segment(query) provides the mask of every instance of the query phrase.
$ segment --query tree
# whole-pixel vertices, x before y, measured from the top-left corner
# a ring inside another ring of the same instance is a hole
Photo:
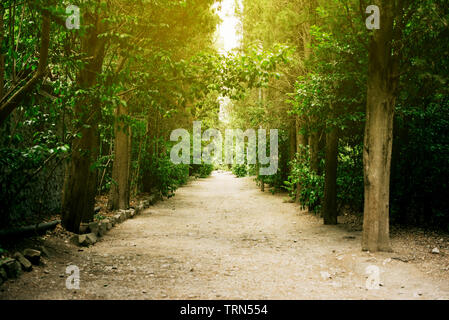
[[[364,169],[364,184],[365,188],[362,250],[377,251],[391,251],[389,235],[389,207],[390,185],[390,170],[393,134],[393,120],[399,80],[400,47],[399,43],[405,21],[404,12],[407,0],[377,0],[373,3],[380,8],[380,29],[373,30],[369,48],[366,117],[363,155]]]
[[[337,175],[338,153],[338,128],[330,127],[326,133],[325,162],[325,182],[324,187],[323,210],[323,216],[324,224],[329,225],[337,224],[337,218],[338,214],[337,209]]]
[[[3,83],[5,71],[4,54],[0,53],[0,111],[0,126],[11,113],[17,107],[24,97],[32,91],[45,74],[48,59],[50,42],[50,34],[51,20],[49,11],[43,8],[42,13],[41,42],[39,53],[39,61],[37,69],[31,77],[21,86],[19,87],[20,81],[14,85],[19,88],[17,90],[13,90],[4,93]],[[0,47],[3,42],[3,22],[4,8],[2,4],[0,4],[0,29]]]
[[[81,54],[87,61],[81,68],[78,74],[77,83],[79,87],[83,92],[76,102],[75,113],[80,119],[82,127],[80,132],[81,136],[73,142],[72,147],[71,159],[68,169],[63,193],[62,212],[62,224],[68,231],[78,232],[81,221],[91,221],[94,214],[95,199],[97,178],[97,170],[92,167],[97,158],[99,145],[98,128],[100,113],[99,101],[86,93],[97,84],[98,76],[102,70],[105,53],[106,37],[99,36],[106,31],[106,25],[103,20],[105,13],[101,11],[103,0],[96,0],[94,7],[84,8],[83,20],[87,28],[81,38]]]

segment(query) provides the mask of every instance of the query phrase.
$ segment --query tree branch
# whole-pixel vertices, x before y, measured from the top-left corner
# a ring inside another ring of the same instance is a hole
[[[44,76],[47,66],[48,58],[48,54],[50,42],[50,22],[51,22],[49,13],[45,9],[42,16],[42,25],[41,38],[40,55],[39,62],[37,70],[31,79],[22,87],[13,94],[10,98],[0,105],[0,124],[2,124],[11,113],[17,106],[24,96],[32,90],[40,79]]]

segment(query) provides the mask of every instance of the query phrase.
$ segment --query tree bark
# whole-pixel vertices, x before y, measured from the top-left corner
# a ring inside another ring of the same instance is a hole
[[[124,119],[128,112],[127,108],[120,104],[116,110],[114,149],[114,159],[112,173],[113,182],[111,186],[109,198],[109,206],[110,210],[125,209],[129,207],[129,149],[129,128]]]
[[[296,146],[297,141],[296,134],[297,136],[296,127],[296,123],[295,119],[292,119],[291,121],[289,133],[289,161],[293,161],[295,159],[295,155],[297,151],[297,147]]]
[[[147,125],[146,136],[145,138],[147,142],[145,151],[148,161],[143,168],[142,179],[142,188],[144,192],[151,193],[154,186],[154,176],[150,169],[152,166],[152,162],[156,153],[155,152],[155,140],[156,136],[155,135],[156,130],[155,119],[152,117],[157,117],[157,113],[149,113],[147,120]]]
[[[0,101],[1,101],[3,97],[4,88],[4,84],[5,64],[5,58],[4,54],[0,51]],[[5,11],[3,6],[4,5],[0,4],[0,48],[4,47],[3,46],[4,36],[4,15]]]
[[[69,231],[78,232],[81,221],[85,222],[93,220],[95,200],[97,175],[97,170],[92,167],[97,158],[99,145],[98,128],[98,119],[100,115],[100,107],[98,102],[90,100],[88,96],[79,99],[75,106],[75,113],[80,119],[83,126],[81,133],[81,137],[72,144],[72,148],[71,161],[67,173],[64,188],[62,207],[62,225]],[[89,58],[77,76],[77,81],[79,86],[84,89],[92,88],[97,83],[97,75],[101,72],[104,58],[104,53],[106,40],[104,37],[100,39],[98,35],[103,32],[105,26],[102,22],[98,14],[94,14],[85,10],[83,17],[86,24],[91,26],[81,40],[81,51]]]
[[[365,188],[364,197],[364,214],[362,244],[362,250],[377,251],[391,251],[389,235],[389,203],[390,171],[393,133],[393,121],[396,92],[398,84],[398,56],[393,54],[392,42],[394,38],[393,26],[397,9],[393,0],[375,0],[375,4],[381,6],[381,25],[379,30],[374,30],[369,49],[369,69],[367,89],[367,105],[363,155],[364,169],[364,184]],[[400,1],[396,2],[398,6]]]
[[[333,225],[337,224],[337,186],[336,181],[337,175],[338,153],[338,139],[337,128],[333,128],[331,131],[326,134],[325,167],[325,178],[323,212],[323,219],[325,225]]]

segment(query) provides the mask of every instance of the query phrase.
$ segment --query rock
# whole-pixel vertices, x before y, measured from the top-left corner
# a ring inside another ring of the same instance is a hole
[[[114,223],[117,224],[121,222],[121,215],[119,214],[114,215],[113,217],[115,221]]]
[[[20,276],[21,272],[21,266],[19,262],[14,259],[10,258],[7,258],[0,263],[0,268],[3,268],[6,274],[7,278],[16,278]]]
[[[135,213],[135,210],[133,209],[128,209],[127,211],[126,209],[127,215],[127,217],[130,218],[134,217]]]
[[[94,222],[90,222],[88,226],[90,227],[88,228],[91,234],[92,233],[97,234],[99,229],[99,223],[95,221]]]
[[[85,223],[81,223],[79,229],[79,234],[83,234],[87,233],[87,232],[89,228],[89,224]]]
[[[409,262],[409,259],[405,257],[401,257],[397,256],[396,257],[392,257],[392,259],[401,261],[406,263]]]
[[[103,221],[99,223],[98,234],[97,232],[98,236],[104,236],[106,234],[107,230],[107,226]]]
[[[14,258],[20,263],[21,267],[23,270],[28,272],[32,270],[32,265],[30,261],[23,256],[20,252],[16,252],[14,255]]]
[[[160,192],[158,192],[154,194],[151,194],[148,201],[149,203],[149,205],[154,205],[157,201],[161,199],[161,195]]]
[[[440,252],[440,250],[436,247],[432,249],[431,253],[434,254],[439,254]]]
[[[144,208],[148,208],[150,204],[150,201],[146,200],[142,201],[142,204]]]
[[[47,249],[43,246],[42,246],[39,248],[43,256],[48,258],[49,256],[50,258],[50,255]]]
[[[89,244],[89,242],[88,242],[86,234],[81,234],[83,235],[78,235],[78,239],[77,242],[78,242],[77,244],[81,246],[88,246]]]
[[[2,267],[0,267],[0,282],[2,282],[3,280],[3,282],[7,280],[8,278],[7,274],[4,268]]]
[[[127,218],[127,214],[125,210],[120,210],[119,213],[120,211],[121,222],[124,222]]]
[[[130,218],[130,214],[129,210],[123,210],[125,218],[125,219],[129,219]]]
[[[41,253],[40,251],[33,249],[29,249],[29,248],[24,250],[23,254],[32,264],[37,265],[39,264]]]
[[[89,242],[90,245],[91,243],[91,245],[96,243],[97,241],[97,239],[96,234],[92,233],[88,233],[90,234],[86,234],[86,237]]]
[[[102,222],[102,224],[105,224],[107,230],[113,229],[112,228],[112,224],[110,220],[108,219],[104,219]]]

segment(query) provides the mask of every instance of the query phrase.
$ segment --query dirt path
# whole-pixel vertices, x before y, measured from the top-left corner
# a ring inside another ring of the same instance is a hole
[[[449,283],[447,279],[431,277],[412,264],[390,259],[395,253],[372,254],[360,251],[360,232],[348,232],[337,226],[324,226],[315,216],[299,211],[297,205],[283,202],[283,197],[260,192],[251,178],[238,179],[227,173],[214,172],[211,178],[193,181],[178,191],[175,197],[157,204],[140,215],[115,227],[94,246],[81,251],[69,243],[62,244],[50,239],[47,244],[54,253],[45,266],[24,275],[15,281],[6,283],[0,293],[1,299],[167,299],[426,299],[449,299]],[[65,289],[65,267],[72,264],[80,268],[80,290]],[[382,286],[377,290],[366,290],[366,267],[371,265],[379,267]]]

